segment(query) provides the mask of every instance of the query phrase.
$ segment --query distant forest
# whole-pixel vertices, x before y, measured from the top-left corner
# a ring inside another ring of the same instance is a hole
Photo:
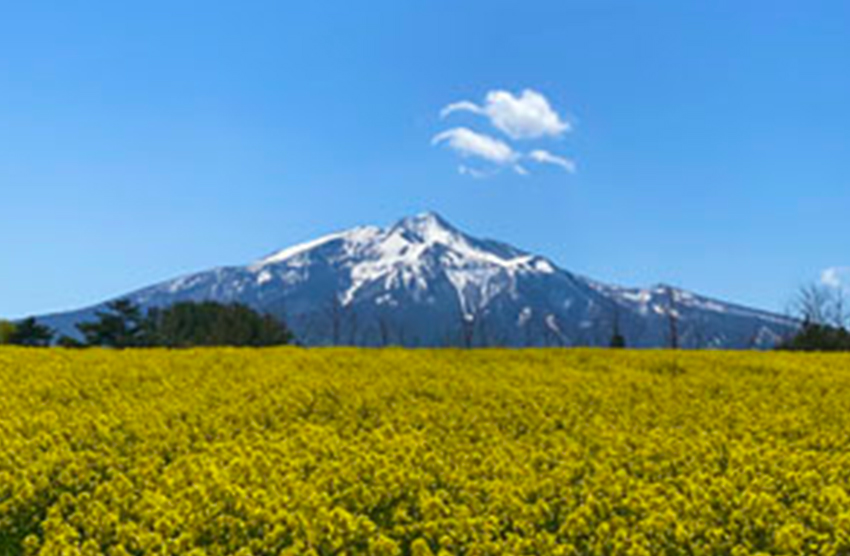
[[[69,348],[103,347],[119,349],[151,347],[182,348],[209,346],[243,346],[258,347],[291,344],[295,339],[283,321],[268,315],[261,314],[241,304],[222,304],[214,302],[181,302],[166,308],[153,308],[146,311],[128,300],[122,299],[108,303],[106,310],[97,312],[95,320],[76,325],[82,339],[65,336],[57,337],[54,331],[31,318],[15,323],[7,321],[0,323],[0,343],[32,347],[46,347],[54,345]]]

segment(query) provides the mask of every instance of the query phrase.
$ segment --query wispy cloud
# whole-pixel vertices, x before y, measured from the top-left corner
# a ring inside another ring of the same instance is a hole
[[[545,150],[539,149],[530,152],[527,156],[534,161],[541,164],[549,164],[557,166],[570,173],[575,173],[576,169],[576,165],[574,161],[562,156],[555,155]]]
[[[493,126],[515,140],[537,139],[545,136],[558,137],[571,130],[571,124],[553,109],[547,98],[540,93],[526,88],[518,97],[507,91],[497,90],[488,92],[483,104],[479,105],[467,100],[456,102],[448,105],[440,112],[443,118],[457,112],[469,112],[487,117]]]
[[[458,173],[461,175],[468,176],[475,179],[485,179],[490,177],[494,175],[494,171],[490,170],[475,168],[468,166],[464,164],[458,165]]]
[[[436,145],[445,142],[452,149],[462,156],[467,157],[479,157],[499,165],[513,163],[518,159],[517,153],[506,143],[491,136],[476,132],[468,128],[458,127],[440,133],[432,139],[432,144]]]

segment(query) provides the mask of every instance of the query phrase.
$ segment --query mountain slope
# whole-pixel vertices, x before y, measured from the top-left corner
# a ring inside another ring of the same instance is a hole
[[[387,228],[368,226],[330,235],[274,253],[248,266],[219,268],[164,282],[125,296],[145,307],[164,306],[179,301],[215,300],[221,302],[240,302],[284,318],[303,342],[310,345],[331,344],[433,346],[456,345],[492,346],[605,345],[618,329],[632,346],[663,346],[745,348],[770,346],[795,328],[794,321],[778,315],[718,301],[667,286],[644,289],[630,289],[599,283],[559,268],[551,261],[496,241],[478,239],[461,232],[434,213],[427,213],[404,219]],[[97,306],[80,311],[46,316],[38,319],[66,334],[74,334],[74,324],[91,318]]]

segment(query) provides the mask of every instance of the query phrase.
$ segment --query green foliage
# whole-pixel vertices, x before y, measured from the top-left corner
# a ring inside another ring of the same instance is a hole
[[[108,304],[108,311],[98,312],[96,321],[77,325],[85,340],[82,345],[118,348],[149,347],[184,348],[206,346],[247,346],[256,347],[289,344],[293,337],[283,323],[269,315],[261,315],[248,307],[238,304],[225,305],[213,302],[182,302],[163,309],[152,309],[145,314],[139,307],[128,300],[119,300]],[[61,338],[63,347],[82,347],[71,338]]]
[[[292,340],[292,335],[282,323],[270,315],[261,315],[246,306],[237,304],[225,305],[212,302],[194,303],[176,303],[166,309],[152,310],[149,314],[150,345],[169,347],[224,346],[248,346],[257,347],[289,344]]]
[[[779,350],[800,351],[815,351],[819,352],[838,351],[850,351],[850,332],[842,327],[806,322],[795,336],[778,346]]]
[[[34,317],[29,317],[15,324],[11,323],[4,325],[0,322],[0,344],[4,343],[28,347],[46,347],[50,345],[54,336],[54,332],[49,327],[39,324]]]
[[[16,328],[15,324],[9,321],[5,320],[0,320],[0,345],[6,345],[11,344],[13,339]]]
[[[78,324],[77,327],[83,336],[86,344],[90,346],[100,346],[118,348],[143,347],[146,343],[146,329],[145,318],[141,309],[130,301],[124,298],[108,303],[106,311],[98,311],[96,315],[97,321]]]
[[[624,336],[620,333],[615,333],[612,337],[610,341],[609,347],[614,348],[626,348],[626,341]]]
[[[61,335],[58,339],[56,344],[58,347],[70,349],[78,349],[88,347],[85,343],[75,338],[65,335]]]

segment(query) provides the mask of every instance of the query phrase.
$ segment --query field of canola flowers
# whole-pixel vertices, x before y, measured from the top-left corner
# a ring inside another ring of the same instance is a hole
[[[559,350],[501,351],[306,350],[287,349],[124,352],[0,349],[0,555],[358,555],[643,555],[850,554],[850,357],[817,355]]]

